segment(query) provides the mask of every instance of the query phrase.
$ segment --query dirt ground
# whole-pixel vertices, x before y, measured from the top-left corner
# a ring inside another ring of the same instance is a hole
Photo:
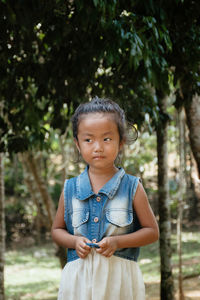
[[[196,277],[194,277],[189,279],[185,279],[183,282],[184,298],[184,300],[200,300],[200,276]],[[146,284],[146,300],[160,300],[159,293],[160,288],[158,283],[151,284],[153,283],[149,284]],[[177,287],[177,282],[175,282],[175,289],[178,290]],[[177,292],[176,294],[176,298],[177,300],[179,299],[178,294]]]

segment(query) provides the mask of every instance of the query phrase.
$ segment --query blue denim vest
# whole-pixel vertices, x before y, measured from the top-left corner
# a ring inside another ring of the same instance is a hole
[[[83,173],[78,176],[65,181],[64,190],[64,205],[65,209],[64,218],[67,231],[71,234],[80,236],[84,236],[91,240],[101,241],[103,237],[107,236],[127,234],[128,233],[134,232],[141,228],[135,211],[133,210],[132,203],[138,184],[139,178],[137,177],[126,174],[123,168],[119,168],[118,172],[99,190],[98,194],[94,193],[91,187],[90,180],[88,174],[88,168],[87,166]],[[117,249],[114,255],[119,257],[137,261],[139,253],[139,248],[124,248],[122,249]],[[69,262],[79,258],[75,249],[68,249],[68,256],[67,261]]]

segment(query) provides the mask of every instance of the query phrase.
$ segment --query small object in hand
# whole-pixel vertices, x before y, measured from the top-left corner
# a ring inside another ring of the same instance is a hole
[[[85,244],[93,248],[100,248],[100,246],[95,243],[87,243]]]

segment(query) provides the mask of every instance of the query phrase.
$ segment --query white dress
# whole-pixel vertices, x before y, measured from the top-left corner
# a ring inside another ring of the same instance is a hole
[[[60,287],[58,295],[58,300],[145,300],[145,288],[141,272],[137,262],[122,258],[113,255],[109,258],[107,258],[102,255],[97,253],[95,249],[91,249],[91,251],[85,259],[80,258],[74,261],[67,263],[62,272]]]

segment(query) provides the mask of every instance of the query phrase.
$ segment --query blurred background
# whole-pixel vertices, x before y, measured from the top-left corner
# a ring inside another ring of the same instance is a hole
[[[109,97],[120,104],[125,111],[128,122],[138,129],[138,140],[125,148],[122,164],[128,173],[141,177],[144,186],[160,227],[160,242],[142,248],[139,263],[143,273],[146,286],[147,300],[165,299],[200,299],[200,162],[200,4],[199,0],[153,1],[107,1],[102,0],[84,1],[78,0],[22,1],[0,0],[0,7],[0,206],[0,300],[36,299],[45,300],[56,300],[61,271],[66,261],[66,251],[52,243],[50,230],[65,179],[78,175],[85,167],[83,162],[78,163],[75,159],[72,132],[70,121],[73,112],[80,103],[90,100],[96,95],[100,97]]]

